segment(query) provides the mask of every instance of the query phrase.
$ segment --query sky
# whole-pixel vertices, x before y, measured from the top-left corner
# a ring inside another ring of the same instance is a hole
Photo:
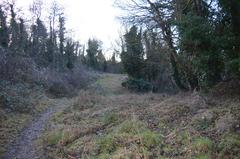
[[[121,29],[121,23],[117,20],[116,16],[118,16],[120,12],[117,8],[113,7],[114,0],[58,0],[56,1],[63,5],[65,9],[66,23],[66,29],[74,31],[70,34],[75,40],[79,40],[82,44],[86,43],[89,38],[96,38],[102,41],[103,43],[104,50],[107,56],[112,53],[112,45],[119,36],[119,33]],[[17,6],[21,8],[24,12],[28,10],[29,6],[32,2],[32,0],[16,0]],[[47,8],[49,5],[50,0],[41,0],[48,5],[43,6]]]

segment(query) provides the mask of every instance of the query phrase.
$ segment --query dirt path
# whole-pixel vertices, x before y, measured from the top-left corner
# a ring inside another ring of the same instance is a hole
[[[52,116],[52,115],[58,111],[60,111],[68,106],[70,102],[68,99],[58,99],[53,103],[51,107],[50,107],[44,112],[34,119],[31,124],[26,127],[21,133],[19,137],[10,145],[8,150],[3,158],[4,159],[38,159],[39,157],[37,156],[36,149],[34,142],[38,137],[40,137],[44,130],[44,128],[46,124]]]
[[[63,98],[64,99],[56,99],[48,109],[44,112],[36,117],[29,125],[25,127],[17,138],[13,142],[9,147],[3,158],[4,159],[37,159],[42,158],[37,155],[37,148],[35,144],[35,142],[42,134],[45,130],[46,125],[54,114],[63,110],[70,105],[71,100]],[[102,85],[104,89],[105,90],[100,90],[106,93],[115,93],[122,92],[122,89],[120,83],[119,85],[119,80],[121,81],[123,77],[124,76],[112,75],[107,75],[101,80],[100,81],[100,85]]]
[[[237,110],[233,113],[238,112],[239,100],[234,101],[230,98],[227,102],[213,99],[209,100],[211,105],[199,93],[180,93],[176,95],[159,94],[147,93],[143,94],[130,92],[122,87],[121,83],[126,77],[122,75],[104,74],[87,90],[82,90],[77,97],[72,100],[64,99],[56,100],[52,107],[37,118],[25,129],[20,136],[9,149],[4,159],[27,159],[56,158],[67,159],[72,158],[76,159],[81,158],[113,158],[117,159],[124,158],[215,158],[239,158],[239,147],[235,142],[239,141],[239,134],[232,130],[230,130],[228,125],[233,125],[234,122],[239,121],[239,113],[233,114],[227,110]],[[228,133],[219,136],[218,130],[222,130],[222,125],[216,124],[220,122],[226,122]],[[38,144],[40,146],[36,149],[34,141],[44,132],[44,134]],[[220,145],[220,143],[230,146],[228,149],[212,145]],[[46,130],[43,129],[47,123]],[[44,157],[37,156],[38,153]]]

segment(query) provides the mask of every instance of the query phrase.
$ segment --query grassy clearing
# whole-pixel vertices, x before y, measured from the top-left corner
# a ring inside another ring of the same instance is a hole
[[[123,81],[128,76],[118,75],[106,74],[105,73],[104,78],[99,78],[97,82],[93,85],[93,89],[96,91],[97,88],[98,92],[99,93],[105,95],[109,95],[107,96],[113,95],[117,95],[121,94],[130,93],[127,90],[122,87],[120,82],[118,81]]]
[[[111,159],[136,159],[140,158],[147,159],[163,159],[178,158],[183,159],[187,158],[198,159],[225,158],[237,158],[240,156],[239,152],[239,139],[238,126],[240,114],[238,107],[240,107],[238,99],[231,100],[223,99],[208,98],[198,94],[180,94],[173,96],[162,94],[136,94],[128,92],[121,87],[121,81],[124,77],[117,75],[112,75],[108,74],[103,76],[89,89],[80,93],[79,96],[75,98],[72,106],[59,113],[55,114],[45,134],[39,142],[44,147],[44,151],[48,158],[56,158]]]

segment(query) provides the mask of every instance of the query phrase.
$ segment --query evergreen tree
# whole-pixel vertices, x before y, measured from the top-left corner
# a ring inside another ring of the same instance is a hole
[[[224,53],[226,69],[226,73],[227,72],[229,77],[227,78],[240,78],[240,28],[239,30],[240,22],[240,1],[238,0],[230,0],[232,1],[224,0],[218,0],[220,9],[218,14],[215,15],[218,17],[216,25],[216,29],[218,37],[217,36],[218,43],[219,41],[218,47],[220,47],[222,52]]]
[[[221,80],[221,73],[224,69],[223,60],[221,57],[220,51],[216,45],[215,41],[217,37],[215,35],[213,27],[209,20],[210,18],[210,11],[206,3],[201,0],[196,1],[198,2],[193,2],[192,4],[188,4],[188,9],[186,9],[179,20],[179,34],[181,38],[180,42],[181,56],[183,63],[188,64],[186,70],[187,78],[191,87],[192,88],[196,88],[208,86],[212,86]]]
[[[6,48],[7,46],[8,48],[8,29],[6,21],[6,17],[7,18],[3,10],[2,11],[2,7],[0,4],[0,45]]]
[[[121,59],[125,70],[128,74],[130,77],[137,78],[142,78],[143,62],[144,61],[143,57],[144,53],[143,50],[143,46],[141,40],[142,34],[141,36],[141,31],[139,32],[137,27],[136,26],[132,26],[128,32],[124,35],[126,46],[126,51],[122,52],[121,55]]]
[[[48,35],[47,30],[43,22],[38,18],[37,17],[36,24],[31,25],[31,29],[30,46],[30,53],[31,57],[35,58],[36,62],[40,65],[46,66],[51,61],[48,53],[47,48]]]
[[[111,60],[111,64],[114,65],[116,64],[116,54],[115,51],[112,55]]]
[[[54,62],[54,57],[55,51],[54,46],[55,48],[54,43],[54,34],[53,36],[54,32],[53,34],[52,24],[50,20],[49,31],[50,29],[49,37],[47,43],[47,58],[49,63],[53,64]]]
[[[17,52],[19,51],[18,49],[18,45],[20,41],[19,38],[20,37],[19,34],[19,26],[16,20],[16,14],[14,10],[14,5],[12,4],[10,4],[11,17],[10,22],[9,35],[10,33],[10,48],[15,51]]]
[[[19,47],[20,48],[18,49],[26,55],[28,44],[28,34],[25,27],[24,22],[22,18],[20,18],[19,31],[19,45],[18,43]]]
[[[47,50],[47,46],[48,36],[47,30],[42,20],[39,19],[41,18],[37,18],[36,25],[37,23],[37,36],[38,41],[37,46],[38,44],[38,49],[39,53],[38,54],[42,60],[41,64],[45,66],[48,65],[48,52],[45,50]]]
[[[86,50],[87,52],[87,62],[88,66],[94,68],[92,69],[96,69],[98,68],[98,64],[97,57],[98,54],[101,49],[101,44],[98,40],[94,39],[89,39],[88,42],[88,49]]]
[[[166,61],[166,57],[162,56],[165,54],[166,50],[164,50],[162,45],[158,42],[161,41],[157,38],[157,34],[153,31],[154,30],[144,31],[143,40],[145,45],[146,59],[144,62],[144,78],[149,81],[156,81],[159,76],[160,72],[163,76],[164,69],[165,71],[167,68],[166,63],[169,61]]]
[[[108,64],[106,60],[105,60],[103,64],[103,71],[106,72],[107,72],[108,68]]]
[[[107,70],[106,69],[107,65],[106,67],[106,61],[105,57],[102,52],[102,50],[99,50],[98,54],[97,55],[97,69],[101,71]]]
[[[59,46],[60,54],[63,55],[64,53],[64,48],[65,34],[65,19],[61,14],[59,17],[59,43],[60,41]]]
[[[73,40],[68,39],[66,44],[65,51],[66,58],[67,60],[66,67],[71,70],[72,69],[74,68],[75,56],[74,51],[74,47],[75,47],[73,42],[71,41]]]
[[[64,66],[64,50],[65,34],[65,19],[62,13],[60,16],[59,14],[59,37],[58,35],[59,39],[59,52],[60,52],[59,56],[59,60],[58,65],[59,63],[59,68],[61,68],[61,70]]]

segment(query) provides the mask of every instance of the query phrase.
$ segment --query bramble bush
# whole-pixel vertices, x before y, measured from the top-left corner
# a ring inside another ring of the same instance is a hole
[[[146,81],[142,79],[137,79],[132,78],[128,79],[126,81],[122,82],[122,86],[130,90],[137,92],[148,92],[152,91],[153,87],[151,83]]]

